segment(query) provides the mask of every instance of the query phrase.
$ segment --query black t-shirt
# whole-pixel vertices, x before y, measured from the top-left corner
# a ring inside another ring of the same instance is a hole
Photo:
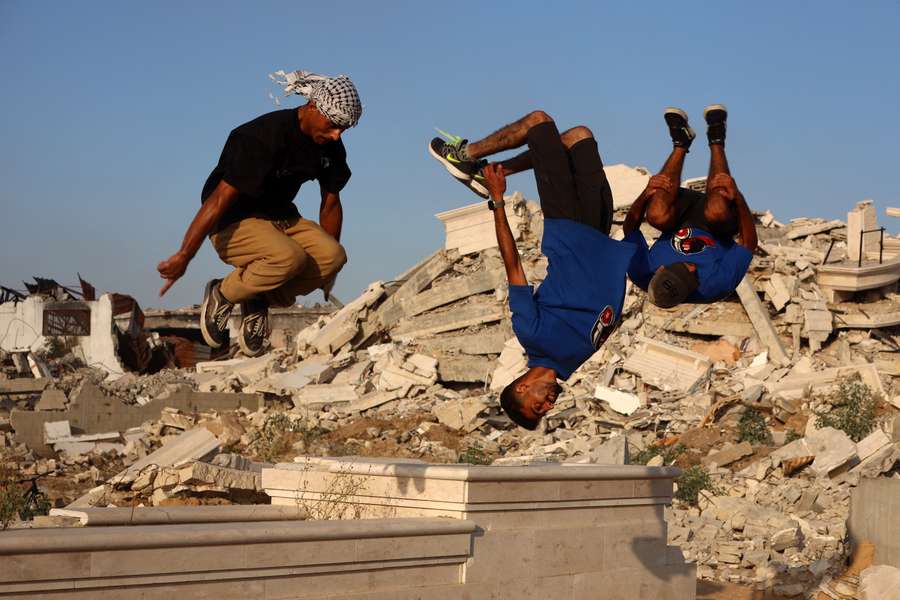
[[[346,161],[346,152],[341,140],[322,145],[316,144],[313,139],[300,131],[296,108],[267,113],[232,130],[221,153],[218,163],[209,176],[200,195],[203,202],[223,179],[241,193],[220,220],[213,231],[218,231],[231,224],[249,217],[258,217],[272,219],[288,219],[300,215],[293,201],[302,184],[315,178],[329,192],[339,192],[349,180],[351,173]]]

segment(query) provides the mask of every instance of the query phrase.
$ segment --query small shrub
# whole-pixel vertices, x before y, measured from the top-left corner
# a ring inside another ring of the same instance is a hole
[[[15,471],[11,468],[5,465],[0,464],[0,530],[5,530],[18,516],[24,507],[24,502],[23,491],[15,476]]]
[[[715,494],[719,492],[718,488],[714,485],[708,472],[703,466],[695,465],[683,471],[682,475],[675,479],[677,487],[675,494],[675,498],[695,506],[698,501],[699,494],[701,490],[707,490]]]
[[[461,463],[475,465],[490,465],[492,461],[491,457],[482,449],[480,445],[477,443],[466,448],[465,452],[461,453],[458,458],[458,462]]]
[[[685,452],[686,448],[683,444],[678,443],[670,447],[650,446],[630,457],[630,463],[635,464],[646,465],[654,456],[662,455],[664,465],[672,464],[681,454]]]
[[[754,444],[762,444],[771,445],[773,442],[772,436],[768,428],[764,417],[758,411],[753,408],[747,408],[744,412],[738,424],[739,441]]]
[[[804,436],[795,430],[791,429],[786,432],[786,443],[790,443],[804,437]]]
[[[257,457],[266,462],[272,462],[289,452],[294,442],[302,438],[307,444],[313,439],[322,433],[318,428],[309,428],[303,420],[293,419],[285,413],[275,413],[268,416],[259,430],[257,436],[250,445],[252,451]]]
[[[837,407],[830,412],[817,413],[816,427],[832,427],[845,432],[854,442],[858,442],[869,434],[876,427],[876,418],[875,413],[877,402],[873,397],[871,389],[864,383],[857,372],[840,381],[834,402]]]

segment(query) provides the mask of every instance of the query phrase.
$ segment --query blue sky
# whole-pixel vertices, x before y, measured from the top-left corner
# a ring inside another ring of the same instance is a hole
[[[37,274],[73,284],[76,270],[100,289],[132,293],[147,307],[198,304],[205,280],[228,272],[207,243],[189,267],[188,273],[160,300],[156,264],[176,250],[198,206],[200,190],[231,128],[273,108],[267,74],[279,68],[350,74],[361,93],[366,110],[360,125],[344,135],[354,176],[342,194],[345,216],[343,240],[350,257],[334,291],[346,301],[373,280],[390,278],[443,244],[443,230],[433,214],[477,199],[449,177],[424,151],[434,126],[475,139],[535,108],[546,110],[564,127],[585,123],[596,132],[604,162],[659,167],[670,147],[660,113],[666,105],[683,106],[700,125],[705,104],[724,101],[730,110],[728,151],[733,173],[753,208],[770,209],[782,220],[800,216],[842,218],[855,201],[872,197],[890,231],[900,228],[883,215],[883,206],[900,204],[897,168],[900,145],[900,2],[625,3],[585,2],[424,3],[420,2],[53,2],[0,1],[0,237],[0,283],[21,288],[21,280]],[[689,156],[685,176],[705,175],[709,153],[700,142]],[[305,216],[318,217],[318,189],[307,183],[296,200]],[[533,181],[522,175],[509,184],[535,199]],[[283,105],[300,105],[295,96]]]

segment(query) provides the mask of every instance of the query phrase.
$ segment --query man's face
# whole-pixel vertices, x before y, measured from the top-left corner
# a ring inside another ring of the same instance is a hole
[[[308,134],[316,144],[325,144],[339,140],[342,134],[346,128],[337,126],[321,112],[313,106],[312,110],[308,111],[307,115],[308,123]]]
[[[554,377],[543,378],[530,380],[527,378],[519,383],[515,388],[521,399],[521,411],[525,417],[537,421],[552,409],[562,389]]]

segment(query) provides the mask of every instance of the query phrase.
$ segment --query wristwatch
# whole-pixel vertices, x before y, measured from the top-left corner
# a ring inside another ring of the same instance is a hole
[[[492,199],[488,199],[487,204],[488,208],[492,211],[498,208],[502,208],[505,204],[504,200],[495,201]]]

